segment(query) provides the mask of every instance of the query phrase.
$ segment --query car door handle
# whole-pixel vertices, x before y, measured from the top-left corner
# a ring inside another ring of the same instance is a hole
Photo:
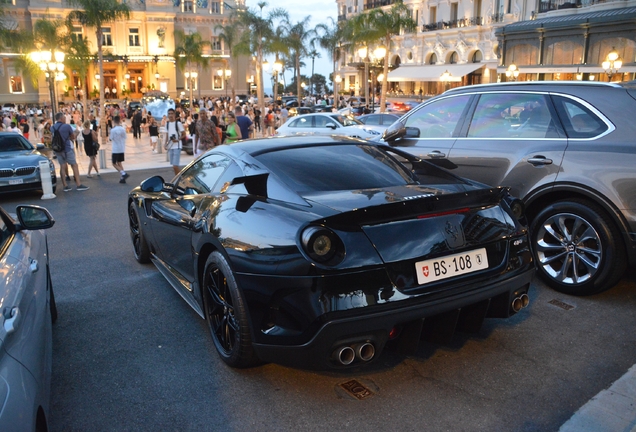
[[[528,158],[528,163],[535,165],[549,165],[553,163],[552,159],[549,159],[542,156],[534,156],[536,157]]]
[[[431,151],[431,152],[427,154],[427,156],[434,159],[441,158],[445,158],[446,156],[446,154],[441,152],[437,150],[433,151]]]
[[[18,307],[14,307],[10,310],[5,310],[5,318],[3,327],[6,335],[12,333],[16,329],[20,315]]]
[[[39,268],[38,261],[34,259],[31,259],[30,265],[29,268],[32,273],[33,273],[37,272]]]

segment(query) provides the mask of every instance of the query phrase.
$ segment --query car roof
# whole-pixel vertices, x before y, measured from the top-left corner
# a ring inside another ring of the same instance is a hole
[[[483,90],[492,90],[496,89],[507,90],[543,90],[561,88],[622,88],[620,84],[591,81],[525,81],[523,82],[515,82],[493,83],[480,84],[458,87],[448,90],[442,94],[462,93]]]
[[[310,145],[345,145],[349,144],[358,145],[363,144],[376,145],[367,141],[359,139],[336,135],[296,135],[294,136],[273,137],[241,141],[227,145],[223,145],[215,148],[229,155],[239,157],[243,152],[253,156],[268,151],[302,147]]]

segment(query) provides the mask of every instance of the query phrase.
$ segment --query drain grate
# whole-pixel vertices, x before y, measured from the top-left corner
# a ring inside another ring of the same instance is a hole
[[[347,395],[351,396],[357,400],[361,400],[365,399],[374,395],[375,393],[366,386],[357,380],[353,379],[339,385],[339,387],[345,391]]]
[[[575,308],[575,306],[571,305],[557,299],[554,299],[548,302],[548,303],[556,306],[565,310],[570,310]]]

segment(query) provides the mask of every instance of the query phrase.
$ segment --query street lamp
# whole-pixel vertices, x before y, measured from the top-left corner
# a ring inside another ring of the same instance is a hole
[[[452,75],[448,70],[445,70],[444,74],[443,72],[440,79],[445,83],[444,87],[446,91],[451,79]]]
[[[283,67],[283,63],[277,59],[273,64],[271,73],[273,96],[274,101],[278,100],[277,99],[278,87],[278,74],[282,71]],[[266,60],[263,64],[263,70],[268,71],[270,64]]]
[[[369,56],[368,58],[369,52],[368,47],[365,45],[358,49],[358,54],[364,63],[364,76],[362,80],[365,84],[365,88],[364,90],[366,103],[368,103],[369,96],[368,92],[368,88],[369,70],[368,72],[369,64]]]
[[[617,73],[622,66],[622,61],[619,57],[619,55],[613,47],[612,50],[607,56],[606,61],[602,62],[602,67],[607,75],[610,82],[612,81],[612,76]]]
[[[510,64],[505,73],[508,80],[516,81],[518,77],[520,72],[516,65],[514,64]]]
[[[50,95],[52,108],[52,120],[54,120],[55,110],[59,108],[57,105],[57,97],[55,89],[55,80],[59,81],[64,79],[64,66],[63,62],[65,57],[65,53],[58,51],[53,52],[49,50],[41,50],[30,53],[30,55],[33,62],[39,65],[40,69],[44,72],[49,84]]]
[[[342,81],[342,77],[340,75],[336,75],[335,77],[334,90],[334,103],[336,106],[336,108],[339,108],[339,98],[338,87]]]
[[[189,82],[189,97],[190,111],[192,111],[194,107],[193,102],[193,88],[196,82],[198,75],[199,74],[195,71],[187,72],[187,71],[184,73],[186,80],[190,81]]]
[[[228,96],[228,92],[227,83],[232,73],[231,69],[221,69],[217,70],[217,75],[222,78],[224,78],[226,94],[226,99]]]

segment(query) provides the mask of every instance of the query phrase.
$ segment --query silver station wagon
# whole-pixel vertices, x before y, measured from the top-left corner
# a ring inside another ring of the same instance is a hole
[[[628,265],[633,269],[636,265],[636,120],[636,87],[635,83],[551,82],[525,82],[478,85],[456,88],[429,100],[407,114],[387,129],[383,136],[384,141],[449,169],[455,174],[496,186],[510,186],[512,193],[524,201],[530,222],[531,242],[540,276],[555,290],[574,295],[590,295],[609,289],[619,281]]]

